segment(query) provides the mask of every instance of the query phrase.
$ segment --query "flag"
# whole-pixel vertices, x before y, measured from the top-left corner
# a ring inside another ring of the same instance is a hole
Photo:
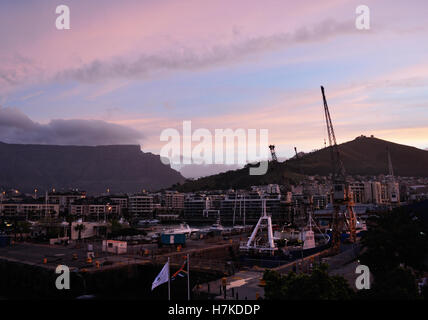
[[[152,290],[158,286],[166,282],[168,282],[169,278],[169,262],[167,262],[162,269],[158,275],[155,279],[152,284]]]
[[[183,264],[178,271],[173,274],[171,278],[171,280],[175,280],[178,277],[185,277],[187,274],[186,267],[187,263],[187,259],[186,259]]]

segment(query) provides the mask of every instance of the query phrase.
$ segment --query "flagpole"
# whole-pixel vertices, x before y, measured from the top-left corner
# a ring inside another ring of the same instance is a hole
[[[170,302],[170,259],[168,256],[168,299]]]
[[[187,254],[187,277],[188,293],[188,299],[190,302],[190,267],[189,254]]]

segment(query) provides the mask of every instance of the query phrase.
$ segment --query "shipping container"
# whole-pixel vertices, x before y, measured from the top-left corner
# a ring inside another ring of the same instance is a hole
[[[186,239],[186,235],[184,234],[162,234],[161,237],[161,243],[164,245],[169,245],[167,244],[176,245],[180,244],[181,245],[185,245]]]

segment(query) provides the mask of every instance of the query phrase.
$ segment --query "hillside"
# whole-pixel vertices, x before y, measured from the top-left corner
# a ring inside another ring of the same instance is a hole
[[[200,190],[210,190],[236,188],[248,188],[254,185],[273,184],[285,184],[299,181],[302,177],[302,175],[292,171],[281,163],[275,163],[269,162],[268,172],[264,175],[256,176],[258,175],[249,175],[249,165],[241,169],[233,170],[218,174],[197,179],[198,180],[188,181],[182,185],[176,187],[176,190],[183,192],[192,192]]]
[[[389,148],[395,176],[428,176],[428,152],[414,147],[398,144],[376,138],[360,136],[353,140],[340,145],[341,156],[347,173],[353,175],[369,175],[388,174],[388,163],[387,148]],[[326,175],[331,172],[330,155],[329,147],[312,153],[307,154],[302,158],[297,161],[287,160],[287,165],[293,170],[300,168],[306,174],[315,174]]]
[[[340,145],[341,154],[347,173],[353,175],[369,175],[388,174],[388,167],[387,148],[389,148],[395,176],[428,176],[428,151],[394,143],[375,138],[361,136],[353,140]],[[301,173],[307,175],[329,175],[331,171],[330,152],[328,147],[314,152],[305,154],[299,159],[293,158],[284,162],[274,163],[270,162],[268,173],[262,176],[250,176],[248,168],[231,171],[190,181],[177,188],[182,191],[191,191],[236,188],[247,188],[253,185],[259,185],[273,183],[283,184],[296,181],[302,177]]]
[[[16,188],[23,192],[33,192],[36,187],[42,192],[49,189],[54,188],[58,190],[76,188],[80,190],[85,190],[89,193],[104,193],[108,187],[112,193],[125,192],[137,192],[143,189],[154,190],[170,186],[175,183],[185,181],[180,173],[161,163],[159,155],[141,152],[139,145],[86,146],[27,145],[0,143],[0,186],[4,188]]]

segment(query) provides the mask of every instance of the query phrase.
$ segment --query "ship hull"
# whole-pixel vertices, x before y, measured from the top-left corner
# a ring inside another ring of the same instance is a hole
[[[305,249],[295,248],[288,250],[288,253],[284,253],[280,251],[274,255],[262,254],[255,252],[245,252],[241,253],[239,257],[240,263],[244,266],[252,267],[256,266],[264,268],[272,268],[276,267],[304,258],[322,251],[329,248],[331,244],[330,241],[324,244],[320,245],[313,248]]]

